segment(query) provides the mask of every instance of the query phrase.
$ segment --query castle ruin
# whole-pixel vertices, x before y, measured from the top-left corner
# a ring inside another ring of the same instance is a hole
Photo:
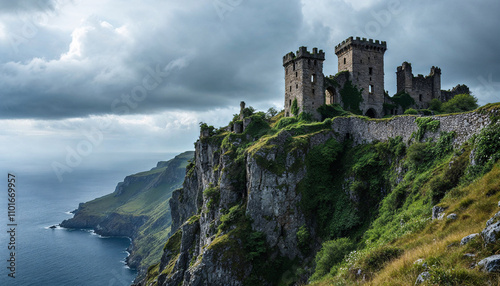
[[[335,47],[335,53],[338,59],[338,74],[334,76],[324,77],[323,72],[323,62],[325,58],[325,52],[314,47],[311,54],[303,45],[296,53],[290,52],[283,57],[283,64],[285,71],[285,116],[289,117],[304,112],[312,114],[314,118],[318,119],[322,118],[317,109],[322,105],[336,103],[347,109],[352,109],[352,106],[348,106],[348,99],[341,93],[348,83],[357,88],[361,97],[355,109],[364,115],[375,118],[382,117],[387,114],[400,114],[405,111],[400,107],[387,110],[385,104],[391,105],[393,103],[391,99],[386,93],[384,86],[384,54],[387,49],[387,42],[357,37],[350,37]],[[429,75],[424,77],[423,75],[413,76],[410,63],[404,62],[397,70],[397,93],[407,93],[415,101],[411,108],[420,109],[428,108],[431,100],[436,98],[444,102],[461,93],[470,93],[468,87],[464,85],[458,85],[453,90],[441,91],[441,69],[433,66]],[[294,101],[296,101],[296,107],[294,111]]]
[[[306,47],[300,47],[295,55],[292,51],[283,57],[283,65],[285,69],[285,117],[293,116],[292,107],[294,99],[297,103],[298,113],[305,112],[310,113],[317,117],[318,115],[316,110],[325,103],[323,64],[325,59],[325,55],[323,51],[313,47],[312,53],[308,52]]]

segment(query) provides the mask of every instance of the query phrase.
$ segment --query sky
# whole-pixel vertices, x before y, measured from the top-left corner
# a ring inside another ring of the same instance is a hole
[[[325,50],[324,75],[338,73],[334,46],[352,35],[386,41],[388,49],[385,54],[385,88],[392,96],[396,88],[395,70],[404,61],[412,62],[413,74],[428,74],[432,65],[442,69],[442,89],[449,89],[459,84],[467,84],[481,105],[500,101],[500,2],[496,0],[473,1],[453,0],[432,1],[428,0],[351,0],[186,0],[182,1],[150,0],[24,0],[14,1],[0,0],[0,145],[2,152],[0,168],[18,172],[46,170],[62,181],[66,175],[80,168],[103,167],[110,168],[121,162],[118,157],[144,153],[157,153],[160,160],[168,159],[166,154],[192,150],[199,133],[199,122],[206,122],[217,127],[226,125],[239,110],[239,101],[244,101],[258,110],[266,111],[270,107],[283,109],[284,85],[283,55],[302,46]]]

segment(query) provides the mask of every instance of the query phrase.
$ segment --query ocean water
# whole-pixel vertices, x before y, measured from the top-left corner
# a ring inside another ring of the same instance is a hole
[[[49,227],[73,216],[69,211],[76,209],[79,203],[113,192],[115,187],[127,175],[155,167],[157,161],[171,159],[175,154],[140,154],[124,159],[117,160],[115,168],[112,163],[98,164],[94,168],[84,167],[66,175],[61,183],[50,169],[38,172],[13,170],[0,172],[0,184],[4,185],[0,189],[0,223],[0,285],[48,285],[52,286],[65,285],[130,285],[137,272],[125,266],[125,260],[128,254],[126,250],[130,243],[129,238],[116,238],[102,237],[89,230],[72,230],[60,228],[53,229]],[[8,172],[13,172],[16,177],[15,247],[15,278],[8,277],[10,270],[8,269],[10,256],[8,245],[10,238],[8,222],[8,194],[7,177]]]

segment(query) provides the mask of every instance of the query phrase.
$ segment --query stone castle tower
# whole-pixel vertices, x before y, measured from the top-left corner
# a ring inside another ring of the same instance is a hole
[[[370,117],[381,117],[383,114],[383,107],[385,90],[384,87],[384,54],[387,49],[386,42],[363,38],[355,37],[357,38],[350,37],[335,47],[335,53],[338,58],[338,71],[349,71],[351,81],[358,89],[362,90],[363,101],[360,105],[360,108],[364,114]]]
[[[424,76],[420,74],[416,77],[413,76],[411,64],[405,61],[401,66],[397,67],[396,77],[397,75],[397,92],[407,92],[415,101],[415,106],[420,109],[429,107],[429,103],[432,99],[436,98],[441,100],[441,70],[437,67],[432,67],[428,76]]]
[[[317,48],[313,48],[312,53],[308,52],[306,47],[300,47],[296,54],[290,52],[283,57],[283,64],[285,71],[285,117],[293,116],[292,107],[293,101],[297,99],[297,105],[299,109],[299,113],[304,112],[312,114],[315,118],[319,119],[320,115],[316,110],[325,103],[324,81],[323,68],[323,62],[325,59],[325,53]]]
[[[291,52],[283,56],[283,64],[285,71],[285,117],[294,116],[292,109],[293,102],[297,100],[298,113],[305,112],[312,114],[316,119],[322,119],[317,109],[324,104],[340,104],[343,108],[351,109],[373,118],[379,118],[389,114],[394,115],[401,114],[406,110],[385,93],[384,80],[384,55],[387,48],[387,42],[357,37],[350,37],[335,47],[335,53],[338,58],[338,74],[325,78],[323,74],[323,62],[325,58],[325,52],[314,47],[311,54],[303,45],[295,54]],[[443,102],[447,101],[457,94],[470,92],[468,87],[464,85],[458,85],[449,91],[441,90],[441,70],[437,67],[432,67],[429,75],[424,77],[423,75],[413,76],[411,64],[404,62],[397,70],[397,92],[406,92],[416,101],[411,107],[417,109],[427,109],[432,99],[436,98]],[[349,82],[361,92],[362,101],[355,100],[357,106],[353,109],[352,102],[343,102],[350,93],[343,93]]]

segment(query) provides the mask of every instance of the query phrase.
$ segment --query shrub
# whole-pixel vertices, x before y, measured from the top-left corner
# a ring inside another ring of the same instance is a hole
[[[442,107],[442,103],[439,99],[435,98],[431,100],[429,104],[429,109],[437,112],[441,112]]]
[[[315,261],[316,265],[315,271],[311,279],[311,280],[315,280],[329,273],[335,276],[337,268],[333,266],[341,263],[345,256],[351,252],[354,248],[354,243],[347,238],[340,238],[324,242],[320,251],[316,255]]]
[[[418,112],[426,116],[429,116],[433,114],[433,112],[431,110],[427,109],[421,109],[419,110],[418,111]]]
[[[482,165],[486,163],[494,154],[500,152],[500,124],[494,124],[496,125],[489,126],[481,131],[480,135],[476,138],[475,151],[474,157],[476,160],[478,165]]]
[[[407,93],[403,91],[401,91],[393,96],[391,99],[395,104],[402,107],[403,111],[407,110],[409,107],[415,104],[415,100]]]
[[[417,115],[418,113],[418,111],[412,108],[407,109],[404,113],[406,115]]]
[[[323,105],[318,108],[318,111],[322,117],[321,120],[323,120],[327,118],[332,118],[338,116],[345,116],[349,114],[349,113],[342,108],[339,104],[331,104],[329,105]]]
[[[298,244],[299,247],[302,251],[307,252],[310,248],[310,234],[306,226],[304,225],[302,225],[297,232],[297,236]]]
[[[208,209],[212,209],[216,208],[219,203],[220,199],[220,192],[219,188],[211,186],[213,185],[211,184],[204,190],[203,195],[208,199],[207,206]]]
[[[240,205],[236,205],[236,206],[231,207],[228,213],[223,215],[222,215],[220,219],[221,223],[218,228],[219,231],[224,231],[230,228],[228,227],[234,224],[240,219],[244,217],[245,212],[244,208]]]
[[[270,107],[266,113],[266,119],[268,119],[268,120],[272,118],[273,117],[278,114],[278,111],[273,107],[271,107],[271,109]]]
[[[473,95],[467,94],[460,94],[456,95],[450,100],[442,104],[442,108],[443,112],[448,113],[464,112],[473,110],[477,108],[478,108],[477,101],[477,97],[476,99]]]
[[[248,107],[243,110],[243,117],[249,117],[253,115],[255,111],[255,110],[256,109],[251,106]]]
[[[413,144],[408,148],[408,158],[410,163],[417,168],[432,160],[434,157],[432,153],[432,148],[431,143],[425,143],[417,142]]]
[[[285,128],[286,126],[294,124],[298,122],[298,119],[295,117],[283,117],[285,118],[281,118],[276,124],[274,128],[279,130]]]
[[[215,133],[215,129],[214,126],[209,125],[203,122],[201,122],[199,123],[200,129],[201,133],[202,132],[206,130],[208,130],[209,135],[213,135]]]

